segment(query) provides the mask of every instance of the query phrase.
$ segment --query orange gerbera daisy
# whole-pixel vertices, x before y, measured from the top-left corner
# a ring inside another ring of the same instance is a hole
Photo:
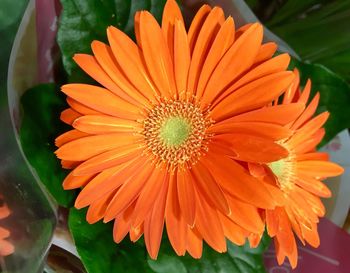
[[[276,161],[288,155],[287,150],[275,142],[290,136],[291,129],[281,126],[297,118],[303,110],[303,104],[292,104],[263,108],[290,85],[294,77],[293,72],[285,71],[289,62],[289,55],[285,54],[272,58],[277,46],[272,43],[262,44],[263,28],[259,23],[247,25],[235,31],[232,17],[225,19],[222,8],[201,6],[187,33],[179,7],[174,0],[166,2],[161,28],[149,12],[142,11],[135,14],[135,24],[136,44],[121,31],[113,27],[106,29],[110,46],[96,40],[92,44],[93,55],[75,54],[74,59],[81,68],[104,87],[82,84],[67,84],[62,87],[70,107],[62,113],[61,119],[75,128],[57,138],[56,145],[60,148],[55,152],[65,168],[74,168],[63,183],[65,189],[83,188],[74,204],[78,208],[89,206],[86,221],[93,223],[103,218],[105,222],[114,220],[114,240],[119,243],[129,231],[131,241],[136,241],[143,233],[149,254],[153,258],[157,257],[165,221],[169,239],[177,254],[182,255],[187,251],[194,257],[201,257],[203,239],[218,252],[226,251],[225,237],[239,244],[244,244],[246,231],[259,233],[265,228],[256,208],[273,209],[278,203],[271,197],[279,192],[277,187],[260,183],[243,167],[242,162],[267,163]]]
[[[256,176],[261,178],[266,182],[279,187],[284,194],[275,197],[281,198],[280,203],[284,203],[284,206],[265,210],[263,214],[266,221],[267,230],[269,235],[274,238],[278,263],[282,264],[286,256],[294,269],[297,264],[298,253],[293,231],[305,246],[305,241],[315,248],[319,246],[320,241],[317,229],[317,225],[319,218],[324,216],[325,210],[320,197],[327,198],[331,196],[331,192],[326,185],[322,183],[322,180],[328,177],[338,176],[343,173],[343,168],[336,164],[328,161],[328,153],[316,152],[316,147],[322,139],[325,132],[322,127],[328,118],[329,113],[325,112],[313,117],[317,108],[319,100],[319,94],[318,92],[296,120],[285,126],[294,131],[293,135],[285,139],[278,142],[289,151],[288,157],[269,163],[265,166],[251,164],[250,169],[251,173]],[[299,72],[295,70],[296,77],[293,83],[285,93],[282,101],[282,105],[287,105],[291,103],[296,102],[306,105],[309,99],[312,81],[308,80],[302,93],[299,87]],[[259,240],[256,236],[252,236],[253,246]]]
[[[14,247],[11,243],[6,240],[10,235],[10,231],[0,226],[0,257],[5,256],[7,256],[13,253],[14,251]],[[10,215],[10,211],[7,205],[4,203],[3,198],[0,194],[0,220],[6,218]]]

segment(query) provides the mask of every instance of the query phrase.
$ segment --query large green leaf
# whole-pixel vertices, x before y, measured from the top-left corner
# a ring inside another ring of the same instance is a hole
[[[59,26],[58,37],[58,43],[62,53],[64,66],[69,76],[71,81],[88,81],[83,73],[77,66],[72,59],[75,53],[91,53],[90,45],[93,40],[98,40],[106,42],[106,28],[112,24],[127,33],[129,36],[133,37],[134,15],[137,10],[150,10],[155,17],[159,20],[166,0],[61,0],[63,8]]]
[[[273,15],[271,19],[267,22],[268,26],[272,26],[292,21],[299,17],[310,9],[314,7],[315,7],[315,5],[319,6],[328,1],[326,0],[283,0],[284,3],[282,5]],[[276,1],[274,2],[278,2],[280,1]]]
[[[349,81],[350,77],[349,63],[350,59],[350,31],[348,31],[350,20],[350,0],[338,1],[312,0],[288,0],[275,14],[272,19],[265,22],[268,28],[290,45],[298,54],[304,60],[325,65]]]
[[[227,245],[228,249],[227,253],[222,254],[215,251],[206,245],[204,246],[202,259],[197,260],[192,258],[188,255],[181,257],[174,255],[172,250],[168,242],[163,242],[157,261],[148,258],[148,263],[153,270],[157,273],[198,273],[202,272],[219,273],[262,273],[266,272],[263,263],[262,255],[269,244],[270,240],[267,236],[264,236],[262,241],[258,248],[254,249],[251,249],[248,244],[242,247],[237,246],[227,241]]]
[[[85,221],[86,210],[78,210],[71,208],[69,216],[69,228],[72,234],[77,250],[88,273],[122,273],[126,272],[130,273],[147,272],[152,272],[146,262],[146,249],[142,244],[138,243],[134,244],[126,239],[118,245],[113,242],[112,233],[112,227],[111,223],[105,224],[101,222],[91,225]]]
[[[153,260],[148,257],[144,244],[141,240],[134,244],[127,239],[118,245],[113,242],[112,235],[112,225],[100,222],[92,225],[88,224],[85,219],[86,210],[77,210],[73,208],[70,210],[69,223],[69,227],[74,239],[79,254],[88,273],[96,273],[152,272],[163,273],[193,273],[197,272],[224,273],[228,272],[233,273],[261,273],[265,272],[262,260],[262,254],[269,243],[269,239],[265,236],[260,246],[256,249],[250,249],[248,245],[241,247],[236,246],[228,242],[228,252],[223,254],[218,253],[205,245],[202,258],[198,260],[194,259],[187,255],[184,257],[179,257],[175,254],[166,238],[163,239],[159,255],[157,260]]]
[[[60,164],[54,153],[55,148],[54,143],[54,139],[61,133],[67,130],[64,125],[59,119],[59,114],[65,107],[64,98],[56,88],[54,84],[40,85],[29,90],[22,96],[21,100],[23,111],[23,118],[20,130],[20,139],[22,148],[29,162],[36,172],[42,182],[60,206],[70,207],[74,198],[74,193],[71,191],[65,191],[62,187],[62,182],[67,173],[62,169]]]
[[[320,101],[318,109],[318,112],[322,112],[326,110],[330,112],[330,116],[326,124],[325,123],[326,134],[321,144],[321,146],[325,144],[337,135],[336,134],[345,129],[350,127],[350,86],[345,80],[324,66],[319,64],[309,64],[293,60],[291,66],[295,66],[300,70],[302,84],[304,84],[309,77],[312,82],[312,96],[317,92],[320,92]]]

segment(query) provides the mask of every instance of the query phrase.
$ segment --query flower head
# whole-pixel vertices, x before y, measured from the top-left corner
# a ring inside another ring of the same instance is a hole
[[[92,44],[93,55],[78,54],[73,57],[81,68],[103,87],[84,84],[67,84],[62,87],[70,107],[62,113],[61,119],[75,128],[56,139],[57,150],[56,154],[62,161],[63,167],[73,169],[63,183],[65,189],[82,188],[74,206],[78,208],[89,206],[86,219],[91,223],[104,219],[105,223],[114,219],[114,241],[119,242],[129,233],[132,241],[137,241],[143,233],[149,254],[153,258],[157,257],[165,222],[169,239],[177,254],[182,255],[187,251],[194,257],[201,257],[203,239],[213,248],[220,252],[226,251],[226,237],[238,244],[243,244],[248,232],[260,232],[265,228],[256,208],[271,209],[280,204],[271,197],[279,191],[277,186],[263,183],[249,174],[245,167],[249,163],[268,163],[280,160],[288,155],[288,151],[277,142],[291,136],[292,130],[282,125],[293,121],[303,111],[303,104],[295,103],[269,107],[264,106],[283,93],[293,80],[294,74],[286,70],[290,57],[285,54],[272,58],[277,46],[272,43],[262,44],[263,28],[259,23],[247,25],[236,31],[232,17],[225,19],[223,9],[216,7],[202,6],[194,18],[190,28],[186,31],[180,10],[174,0],[168,0],[165,7],[161,27],[149,12],[142,11],[135,14],[135,25],[136,43],[115,27],[108,27],[107,32],[109,46],[96,40]]]
[[[283,140],[277,142],[288,150],[288,156],[280,160],[268,163],[263,167],[260,165],[250,165],[250,170],[253,175],[260,177],[263,181],[279,187],[284,194],[277,196],[284,205],[271,209],[264,210],[264,213],[268,234],[274,238],[278,262],[281,265],[287,256],[293,268],[297,266],[297,248],[293,232],[296,234],[303,244],[308,243],[314,247],[318,247],[320,243],[317,226],[320,217],[324,217],[325,209],[321,201],[320,197],[327,198],[331,196],[331,192],[321,181],[326,178],[340,175],[343,171],[342,167],[329,161],[328,154],[316,151],[316,147],[321,141],[325,132],[322,127],[329,117],[329,112],[324,112],[314,117],[315,112],[319,101],[319,92],[314,96],[309,104],[308,102],[310,96],[311,82],[312,81],[308,80],[302,92],[299,87],[299,72],[295,70],[296,77],[293,83],[284,94],[281,103],[283,105],[287,105],[294,102],[302,103],[306,106],[305,110],[292,122],[285,126],[293,131],[293,135]]]

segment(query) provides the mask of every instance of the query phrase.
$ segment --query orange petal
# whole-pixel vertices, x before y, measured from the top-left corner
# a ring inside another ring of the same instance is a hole
[[[304,245],[305,245],[305,241],[302,234],[301,229],[301,225],[295,216],[295,215],[290,207],[291,206],[285,206],[284,208],[286,212],[290,222],[293,230],[294,232],[302,243]]]
[[[1,244],[0,251],[0,256],[3,257],[7,256],[13,253],[14,253],[15,250],[14,245],[9,242],[5,240],[1,240],[0,238],[0,246]]]
[[[283,194],[283,191],[275,184],[273,185],[267,182],[266,181],[266,177],[264,177],[263,183],[265,188],[267,189],[271,196],[273,196],[276,206],[284,206],[286,202],[285,198]],[[271,174],[267,175],[270,176],[271,176]]]
[[[225,215],[227,215],[231,213],[230,209],[225,196],[220,187],[205,166],[202,165],[200,161],[196,163],[191,170],[192,175],[193,175],[197,191],[202,197],[204,199],[208,202],[211,206],[220,211]]]
[[[301,115],[293,124],[291,128],[293,129],[297,129],[299,128],[312,117],[317,109],[317,108],[319,101],[320,96],[318,92],[313,99],[302,114]]]
[[[274,210],[266,210],[265,213],[266,225],[268,234],[270,237],[274,237],[278,233],[279,225],[279,217],[276,215]]]
[[[130,237],[130,240],[133,242],[135,242],[143,235],[144,231],[144,226],[143,222],[140,226],[136,227],[131,226],[129,233]]]
[[[161,96],[169,98],[175,98],[176,94],[176,90],[174,77],[173,64],[170,56],[169,49],[165,40],[162,32],[155,18],[147,11],[142,11],[140,15],[140,37],[143,56],[149,72],[154,82],[160,91]]]
[[[248,167],[249,171],[254,177],[258,177],[262,178],[263,177],[267,174],[263,165],[254,163],[248,163]]]
[[[94,175],[77,176],[73,175],[73,171],[66,176],[66,177],[63,182],[63,188],[66,190],[74,189],[78,188],[83,187],[86,185],[93,179]]]
[[[73,129],[62,134],[58,137],[55,140],[55,145],[58,147],[60,147],[65,144],[71,141],[82,138],[90,135],[88,134],[75,129]]]
[[[275,53],[278,47],[276,43],[272,42],[267,42],[269,43],[262,44],[255,58],[254,62],[255,64],[259,64],[272,58],[272,57]]]
[[[221,120],[237,114],[258,108],[264,106],[269,103],[275,98],[279,96],[290,84],[294,77],[293,73],[287,71],[276,73],[263,77],[244,86],[237,90],[233,93],[229,95],[225,98],[212,109],[211,115],[214,120]],[[267,89],[270,92],[266,92]]]
[[[289,204],[289,205],[295,216],[300,223],[301,225],[305,225],[309,228],[310,228],[312,223],[315,223],[319,221],[319,220],[317,216],[311,208],[310,206],[305,206],[306,202],[307,202],[304,197],[304,196],[299,193],[300,192],[294,189],[297,187],[293,187],[293,189],[289,191],[287,195],[286,194],[286,199]]]
[[[164,223],[165,210],[166,200],[166,196],[168,188],[168,179],[165,179],[158,197],[155,202],[152,210],[148,217],[145,219],[144,228],[144,234],[146,247],[151,258],[156,259],[158,255],[159,250],[163,231]]]
[[[0,227],[0,240],[3,239],[8,238],[10,235],[10,231],[2,227]],[[2,248],[2,245],[0,245],[1,246]],[[1,248],[0,249],[1,251]]]
[[[206,57],[200,76],[197,88],[196,95],[197,99],[201,98],[205,87],[210,77],[216,66],[229,47],[231,46],[234,40],[235,30],[234,22],[232,17],[228,17],[222,25],[216,36],[214,41]]]
[[[61,87],[62,90],[66,95],[95,110],[105,114],[128,119],[137,119],[142,118],[140,108],[134,105],[127,102],[104,88],[86,84],[67,84]]]
[[[221,122],[213,125],[206,130],[210,133],[219,134],[235,134],[233,133],[252,135],[259,137],[267,138],[275,141],[281,139],[288,138],[293,132],[289,129],[276,124],[263,122],[232,122],[224,121],[226,122]]]
[[[126,92],[119,87],[111,78],[107,73],[116,74],[114,70],[110,67],[114,67],[113,60],[111,60],[110,56],[105,56],[109,54],[107,54],[101,58],[101,55],[98,55],[99,60],[106,70],[107,74],[104,70],[99,64],[94,56],[92,56],[85,54],[75,54],[73,58],[76,63],[91,77],[107,89],[113,93],[131,103],[138,105],[142,105],[139,101],[135,100],[135,96],[131,96]],[[104,57],[108,57],[107,61]],[[103,53],[100,50],[99,53]],[[115,75],[112,76],[114,79]],[[95,42],[95,44],[99,42]]]
[[[301,114],[304,109],[304,104],[294,103],[293,104],[283,105],[278,105],[270,107],[266,107],[259,109],[247,112],[222,121],[223,123],[226,122],[264,122],[277,124],[281,125],[285,125],[294,120]]]
[[[219,100],[225,97],[244,85],[249,83],[260,78],[268,75],[286,70],[290,61],[290,56],[287,54],[282,54],[270,59],[251,70],[226,90],[223,93],[218,100]]]
[[[129,132],[131,133],[141,129],[142,128],[141,124],[137,122],[129,120],[103,115],[86,115],[76,119],[73,123],[72,126],[82,132],[93,134],[99,134],[116,133]]]
[[[134,209],[134,204],[136,203],[134,203],[128,207],[125,211],[117,216],[114,223],[113,230],[113,238],[116,243],[120,243],[131,229],[131,216]]]
[[[307,191],[304,190],[297,187],[295,187],[295,189],[299,194],[303,196],[303,197],[309,205],[312,211],[319,217],[323,217],[325,214],[326,210],[320,198]]]
[[[128,80],[136,87],[139,92],[148,98],[152,102],[156,102],[155,96],[160,94],[154,85],[149,76],[144,66],[140,50],[134,42],[124,33],[120,30],[111,26],[107,28],[107,34],[110,45],[116,60]]]
[[[91,45],[94,54],[96,59],[101,66],[104,70],[118,87],[119,91],[114,89],[110,89],[113,93],[125,100],[136,105],[142,104],[149,107],[151,106],[148,99],[152,99],[153,97],[152,92],[149,96],[141,91],[137,89],[131,84],[132,78],[126,78],[118,64],[115,59],[111,48],[107,45],[99,41],[93,41]]]
[[[102,171],[105,169],[113,167],[124,163],[136,158],[141,155],[143,151],[138,144],[131,144],[133,145],[128,145],[111,150],[95,156],[87,160],[81,164],[73,171],[74,175],[87,175],[97,173]]]
[[[300,177],[300,175],[312,177],[331,177],[341,175],[344,171],[344,169],[340,166],[334,163],[325,161],[309,160],[305,161],[298,161],[297,167],[296,168],[298,176]]]
[[[176,175],[170,175],[168,192],[167,197],[167,201],[165,215],[165,219],[168,237],[171,244],[175,251],[178,256],[182,256],[185,255],[186,249],[187,225],[181,213],[178,198],[177,192]]]
[[[328,187],[320,181],[314,178],[306,176],[302,176],[304,177],[297,177],[299,178],[295,179],[295,183],[304,189],[318,196],[322,197],[327,198],[331,197],[332,194]]]
[[[129,134],[107,134],[105,135],[96,135],[84,137],[67,143],[62,146],[55,152],[58,158],[67,160],[76,161],[81,161],[86,160],[92,157],[102,153],[122,146],[137,143],[140,139],[140,135],[139,137]]]
[[[182,170],[177,170],[177,188],[180,208],[182,214],[188,225],[193,226],[194,224],[195,219],[196,203],[194,196],[195,195],[194,182],[191,176],[189,171],[186,169]]]
[[[156,168],[151,175],[145,185],[141,192],[139,197],[138,197],[132,218],[132,226],[139,226],[145,219],[155,205],[155,201],[161,193],[162,184],[167,183],[168,173],[165,167],[162,168]]]
[[[208,52],[212,43],[220,28],[220,26],[225,20],[224,14],[222,9],[218,7],[214,7],[210,12],[204,22],[200,30],[193,49],[191,62],[188,77],[187,91],[191,94],[195,94],[197,87],[198,81],[201,74],[204,62],[206,60],[207,56],[206,52]]]
[[[77,198],[75,203],[75,207],[79,209],[89,205],[94,201],[102,197],[121,186],[126,181],[132,177],[135,171],[139,171],[143,167],[144,163],[144,158],[139,158],[131,162],[112,168],[103,171],[90,181],[83,189],[79,194]],[[115,178],[118,177],[118,179]]]
[[[82,115],[70,108],[68,108],[61,112],[60,118],[61,120],[62,121],[67,124],[70,125],[74,122],[74,120],[81,116]]]
[[[104,218],[104,222],[107,222],[111,220],[128,207],[139,195],[143,187],[148,180],[151,174],[154,170],[155,166],[146,159],[146,161],[141,170],[130,177],[125,181],[116,194],[110,203],[108,207]],[[131,171],[129,175],[133,173]]]
[[[115,194],[115,191],[112,191],[101,198],[93,202],[89,207],[86,215],[86,219],[89,224],[93,224],[97,222],[103,218],[106,210],[109,203],[112,199]]]
[[[289,145],[289,142],[293,141],[293,137],[291,138],[287,141],[287,145],[288,145],[293,148],[294,153],[298,155],[301,154],[306,153],[315,152],[316,146],[320,143],[323,138],[325,134],[325,129],[324,128],[318,129],[314,135],[310,136],[307,138],[302,142],[301,143],[298,139],[298,145]]]
[[[293,269],[295,269],[297,267],[298,257],[298,249],[294,238],[293,243],[293,247],[292,251],[288,256],[289,261],[292,268]]]
[[[283,104],[288,104],[297,101],[296,97],[297,98],[298,97],[300,92],[299,91],[300,80],[299,71],[296,69],[294,69],[293,72],[295,76],[293,81],[286,91],[283,95],[282,105]],[[301,102],[298,101],[300,104]],[[306,104],[304,103],[303,103],[304,105]]]
[[[286,254],[282,249],[280,246],[279,242],[277,238],[275,238],[274,241],[276,253],[276,256],[278,264],[279,265],[281,266],[284,262],[286,255]]]
[[[174,54],[174,26],[177,21],[180,25],[184,26],[184,23],[181,11],[178,5],[175,0],[168,0],[165,5],[164,8],[162,18],[162,30],[168,46],[171,58],[175,61]]]
[[[236,30],[236,34],[235,34],[237,39],[242,36],[242,34],[248,30],[253,24],[254,23],[247,23]]]
[[[277,161],[288,156],[288,151],[284,148],[272,140],[252,135],[244,134],[223,134],[212,137],[213,140],[227,144],[227,148],[235,152],[235,156],[234,157],[239,160],[244,161],[256,163],[266,163],[270,162]]]
[[[227,200],[228,200],[231,211],[231,213],[228,217],[240,226],[245,229],[251,232],[258,233],[259,233],[263,232],[264,228],[264,224],[258,212],[257,208],[249,204],[248,204],[230,196],[227,196]]]
[[[262,208],[272,208],[275,206],[273,201],[269,193],[266,189],[258,180],[253,177],[241,166],[233,160],[225,156],[218,156],[210,153],[202,158],[203,162],[216,180],[226,192],[248,203],[256,206]]]
[[[62,168],[67,169],[73,169],[79,165],[82,162],[78,161],[62,160],[61,163]]]
[[[296,160],[298,161],[315,160],[319,160],[328,161],[329,159],[329,154],[325,152],[312,152],[314,153],[310,153],[300,154],[296,156]]]
[[[263,234],[264,233],[256,234],[252,233],[248,235],[249,244],[250,248],[257,248],[261,241]]]
[[[237,245],[244,245],[246,237],[245,238],[245,233],[243,229],[226,216],[223,215],[219,213],[219,215],[220,221],[224,231],[225,236],[232,242]]]
[[[293,253],[293,242],[295,241],[294,236],[292,232],[291,226],[286,213],[283,208],[276,208],[275,212],[278,218],[278,222],[279,226],[278,231],[276,236],[280,246],[284,253],[289,254]]]
[[[257,23],[251,26],[244,34],[235,41],[219,62],[211,76],[205,89],[201,103],[202,107],[208,105],[231,83],[244,71],[250,67],[253,63],[253,61],[260,47],[263,35],[263,27]]]
[[[217,213],[215,209],[209,206],[205,199],[198,195],[197,194],[196,213],[196,226],[203,237],[203,238],[212,248],[221,253],[227,250],[225,238],[223,229]]]
[[[186,246],[189,253],[193,258],[197,259],[201,258],[202,254],[203,246],[202,238],[197,229],[193,228],[188,228],[187,233],[187,242]]]
[[[312,229],[309,229],[303,226],[301,226],[302,232],[304,238],[311,246],[315,248],[319,247],[320,243],[320,240],[319,235],[317,229],[317,224],[314,223],[312,226]]]
[[[208,5],[202,5],[200,9],[197,12],[195,16],[192,21],[191,25],[188,32],[188,36],[191,54],[192,55],[199,33],[207,17],[211,10],[211,7]]]
[[[0,219],[2,219],[7,218],[10,214],[11,213],[7,205],[6,204],[2,204],[1,206],[0,204]],[[3,202],[2,198],[1,201]]]
[[[306,104],[309,98],[311,90],[311,81],[312,80],[308,79],[302,93],[301,94],[299,100],[298,98],[298,102],[300,102]]]
[[[67,102],[72,109],[79,113],[83,115],[97,115],[101,113],[99,112],[94,110],[76,101],[69,97],[67,97]]]
[[[309,139],[309,137],[313,135],[318,129],[322,127],[327,120],[329,116],[329,112],[323,112],[323,113],[317,116],[308,122],[294,134],[292,138],[288,141],[289,145],[296,146],[300,143],[304,142],[304,141]]]
[[[176,84],[177,88],[177,92],[180,99],[186,99],[187,85],[188,72],[191,60],[189,46],[186,31],[184,25],[180,21],[176,21],[175,25],[174,36],[174,68]]]

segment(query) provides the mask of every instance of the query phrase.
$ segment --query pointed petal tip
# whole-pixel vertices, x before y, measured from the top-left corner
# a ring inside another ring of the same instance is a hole
[[[331,162],[329,163],[332,163],[333,172],[332,176],[338,176],[343,174],[345,170],[344,169],[343,167],[335,163]]]
[[[87,206],[89,205],[87,204],[82,204],[84,203],[80,200],[79,199],[79,195],[74,204],[74,206],[75,208],[79,210]]]
[[[285,53],[281,54],[275,57],[282,58],[287,62],[285,63],[288,63],[289,64],[291,59],[290,55],[288,53]]]
[[[115,217],[113,217],[109,215],[108,216],[107,212],[103,219],[103,223],[107,223],[113,220]]]

